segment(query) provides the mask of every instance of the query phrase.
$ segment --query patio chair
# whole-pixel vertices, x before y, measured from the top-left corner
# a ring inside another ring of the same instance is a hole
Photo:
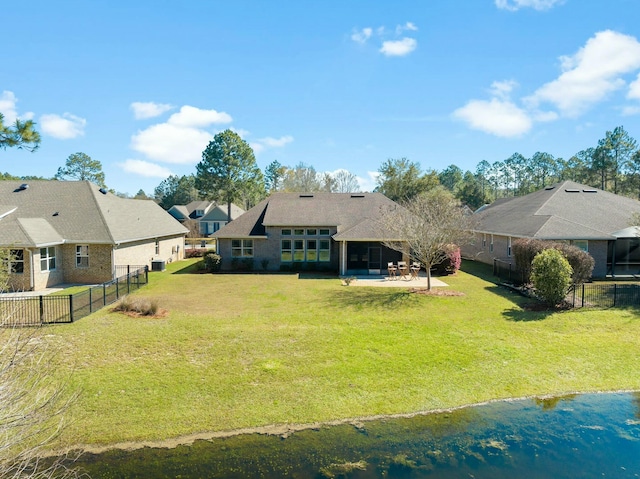
[[[389,262],[387,268],[389,275],[389,279],[393,279],[393,280],[397,279],[397,268],[394,264],[393,262]]]
[[[404,279],[408,278],[407,277],[408,271],[407,263],[404,261],[399,261],[398,264],[398,270],[400,273],[400,277]]]
[[[421,268],[421,264],[417,262],[413,262],[410,268],[411,275],[411,279],[418,279],[419,272]]]

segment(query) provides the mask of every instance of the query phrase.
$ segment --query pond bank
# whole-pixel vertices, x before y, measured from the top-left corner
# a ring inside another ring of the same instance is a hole
[[[59,456],[74,451],[93,454],[100,454],[113,450],[132,451],[144,448],[154,448],[171,449],[180,446],[188,446],[197,441],[205,441],[255,434],[259,435],[278,436],[284,439],[297,432],[312,430],[344,425],[350,425],[358,429],[363,428],[365,423],[376,421],[399,419],[410,419],[415,417],[449,413],[468,408],[484,406],[497,403],[517,402],[529,399],[543,400],[565,396],[591,394],[619,394],[640,392],[640,390],[626,390],[602,391],[575,391],[549,395],[531,395],[515,398],[503,398],[452,407],[406,413],[367,416],[304,424],[276,424],[257,427],[250,427],[224,431],[200,432],[162,440],[152,441],[137,441],[123,442],[104,445],[75,445],[62,452],[58,451],[52,452],[46,456]]]

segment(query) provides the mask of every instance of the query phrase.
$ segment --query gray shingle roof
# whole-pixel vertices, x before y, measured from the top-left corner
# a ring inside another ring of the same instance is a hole
[[[381,236],[378,224],[373,220],[379,216],[381,209],[397,204],[380,193],[317,193],[275,193],[235,220],[225,226],[212,236],[220,238],[237,238],[255,236],[264,236],[266,231],[265,227],[309,226],[316,227],[337,227],[337,234],[333,238],[340,239],[340,235],[354,228],[347,239],[356,240],[375,239]]]
[[[65,242],[77,243],[116,244],[146,239],[183,234],[187,232],[185,228],[153,201],[121,198],[110,193],[102,194],[99,187],[87,181],[40,181],[28,181],[29,187],[21,190],[19,186],[24,182],[8,181],[0,181],[0,205],[16,205],[15,210],[0,218],[0,245],[32,247]]]
[[[603,240],[614,239],[613,233],[630,226],[632,214],[640,212],[640,202],[601,190],[569,181],[565,181],[524,196],[498,201],[484,208],[476,213],[479,223],[476,230],[481,232],[511,236],[544,239],[572,239]]]

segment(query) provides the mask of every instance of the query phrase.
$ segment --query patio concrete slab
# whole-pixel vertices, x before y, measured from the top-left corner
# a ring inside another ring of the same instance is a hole
[[[399,277],[395,279],[390,279],[389,277],[378,275],[363,275],[361,276],[356,276],[356,280],[351,282],[349,286],[382,287],[393,287],[416,288],[427,288],[428,286],[426,275],[421,275],[415,279],[403,279]],[[437,277],[431,277],[431,287],[446,287],[449,285]]]

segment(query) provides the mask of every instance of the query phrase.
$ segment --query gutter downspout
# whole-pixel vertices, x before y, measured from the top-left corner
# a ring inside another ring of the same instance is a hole
[[[29,249],[30,255],[30,290],[33,291],[35,287],[35,275],[34,262],[34,258],[35,250]]]
[[[339,244],[341,245],[340,266],[340,275],[345,275],[346,273],[346,265],[347,245],[347,241],[343,241]]]

